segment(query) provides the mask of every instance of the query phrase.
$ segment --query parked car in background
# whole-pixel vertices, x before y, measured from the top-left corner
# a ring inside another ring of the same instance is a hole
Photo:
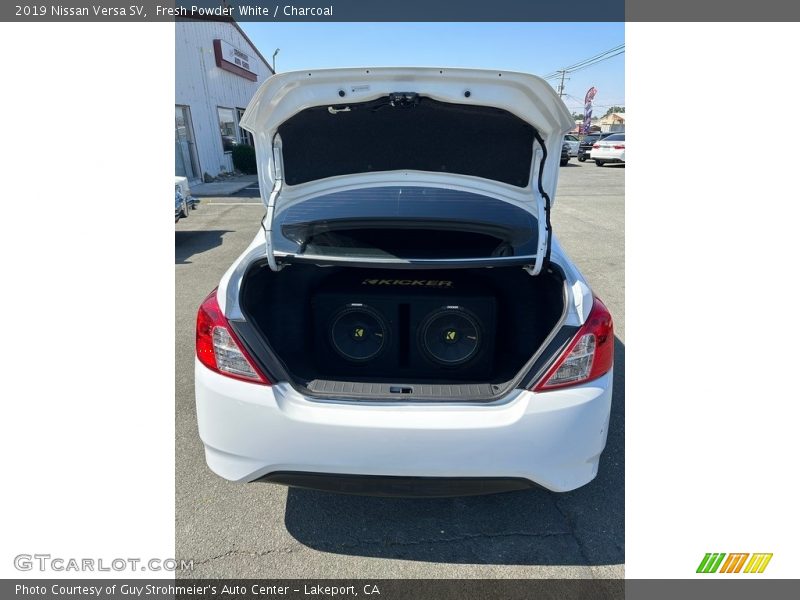
[[[560,160],[560,166],[564,166],[568,164],[570,157],[569,150],[569,146],[568,142],[563,142],[561,151]]]
[[[175,184],[175,222],[177,223],[179,219],[188,217],[189,213],[189,210],[187,202],[181,191],[180,185]]]
[[[607,163],[625,163],[625,133],[615,133],[599,140],[593,144],[590,157],[594,160],[596,165],[600,167]]]
[[[568,144],[569,148],[569,157],[577,157],[580,144],[578,137],[574,135],[569,134],[564,136],[564,142]]]
[[[175,176],[175,219],[176,223],[180,218],[185,218],[189,216],[189,210],[196,209],[197,199],[192,196],[187,177],[179,176]]]
[[[610,132],[605,133],[601,133],[587,134],[580,143],[577,157],[580,162],[583,162],[590,158],[590,153],[594,144],[599,140],[613,134]]]
[[[260,481],[350,493],[447,496],[525,489],[537,485],[564,493],[594,480],[606,442],[612,395],[614,336],[611,316],[554,237],[548,214],[556,196],[564,134],[575,122],[549,82],[533,75],[489,70],[387,67],[281,72],[266,79],[251,101],[239,124],[263,143],[256,148],[263,211],[253,211],[254,239],[200,306],[197,317],[195,379],[198,430],[211,471],[236,482]],[[496,142],[486,153],[485,137]]]

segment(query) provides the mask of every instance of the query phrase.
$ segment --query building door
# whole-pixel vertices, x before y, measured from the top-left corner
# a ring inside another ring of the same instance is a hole
[[[239,126],[240,143],[251,146],[254,146],[252,134]],[[244,113],[246,109],[240,108],[236,108],[237,116],[237,125],[239,124]]]
[[[175,174],[181,176],[185,176],[191,182],[196,181],[200,179],[200,174],[189,107],[176,105],[175,110]]]

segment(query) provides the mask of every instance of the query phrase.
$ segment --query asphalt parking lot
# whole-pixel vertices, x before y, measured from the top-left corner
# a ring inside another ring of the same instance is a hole
[[[581,489],[563,495],[537,490],[479,497],[424,500],[350,497],[263,484],[240,485],[225,481],[207,469],[196,427],[193,387],[194,323],[197,307],[255,234],[263,214],[255,187],[226,198],[206,198],[190,216],[176,224],[175,243],[176,285],[176,557],[194,560],[194,571],[177,573],[182,577],[303,578],[451,578],[624,577],[624,166],[596,167],[593,162],[578,163],[574,158],[562,170],[552,221],[558,238],[615,317],[617,341],[613,408],[607,445],[596,480]]]

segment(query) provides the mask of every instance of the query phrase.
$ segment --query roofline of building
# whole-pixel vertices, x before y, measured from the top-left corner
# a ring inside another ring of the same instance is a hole
[[[231,17],[210,15],[202,15],[204,16],[184,17],[175,17],[176,21],[211,21],[228,23],[233,25],[260,59],[265,63],[271,74],[275,74],[274,66],[263,56],[259,50],[240,26],[235,19]]]

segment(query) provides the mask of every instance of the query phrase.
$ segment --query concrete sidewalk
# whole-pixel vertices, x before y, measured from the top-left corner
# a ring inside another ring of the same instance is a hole
[[[257,175],[244,175],[230,178],[223,181],[208,183],[200,183],[191,185],[191,195],[198,197],[215,197],[232,195],[257,182]]]

